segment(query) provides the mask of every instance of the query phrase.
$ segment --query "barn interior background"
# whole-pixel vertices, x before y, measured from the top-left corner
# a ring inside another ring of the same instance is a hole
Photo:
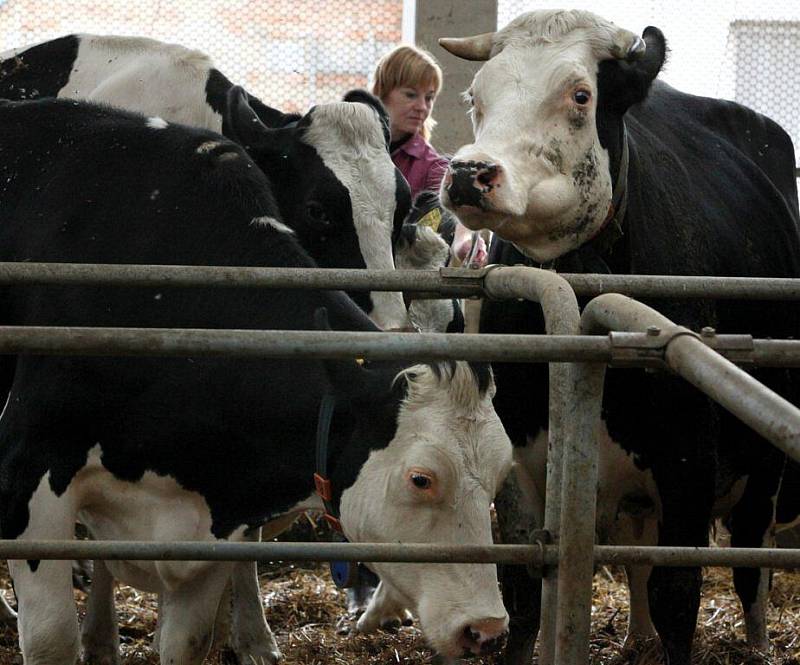
[[[469,126],[459,97],[477,66],[454,59],[435,45],[438,36],[460,36],[495,29],[527,10],[554,6],[550,0],[181,0],[0,0],[0,52],[73,32],[142,35],[197,48],[210,54],[227,76],[272,105],[287,111],[302,111],[312,104],[337,100],[347,88],[367,86],[377,58],[398,42],[416,40],[430,49],[444,66],[446,87],[434,113],[440,123],[433,141],[442,150],[451,151],[469,139]],[[662,28],[673,51],[662,78],[685,91],[741,101],[775,119],[791,134],[800,153],[800,116],[794,103],[796,90],[800,89],[800,3],[796,0],[662,1],[572,0],[563,6],[589,9],[638,33],[649,24]],[[300,565],[260,573],[268,606],[286,608],[285,615],[270,614],[289,665],[322,662],[384,662],[429,663],[430,656],[410,629],[402,629],[398,638],[383,636],[379,644],[369,637],[343,648],[335,622],[343,603],[322,572],[313,569],[310,579]],[[701,613],[699,663],[739,663],[740,645],[730,636],[744,632],[726,571],[711,579]],[[606,571],[595,580],[596,611],[593,616],[593,653],[601,663],[605,652],[618,653],[624,632],[625,602],[620,575]],[[122,612],[124,661],[143,665],[155,662],[143,646],[154,629],[155,599],[124,588],[116,596]],[[778,574],[769,617],[773,640],[786,659],[799,657],[797,624],[789,616],[800,616],[796,578]],[[17,663],[15,635],[0,635],[0,664]],[[323,631],[307,635],[308,626],[326,626]]]
[[[445,68],[445,89],[436,113],[441,125],[433,140],[441,150],[452,151],[470,137],[458,93],[466,87],[473,66],[461,63],[435,45],[436,36],[457,36],[486,31],[506,24],[521,12],[557,5],[549,0],[297,0],[169,0],[0,0],[0,52],[72,32],[141,35],[194,47],[210,54],[223,72],[268,103],[287,111],[302,111],[312,104],[337,100],[349,88],[367,86],[377,58],[399,41],[419,41],[432,50]],[[793,102],[794,92],[800,88],[800,3],[795,0],[743,0],[699,2],[692,0],[632,2],[628,0],[570,0],[563,7],[589,9],[629,29],[641,32],[648,24],[662,28],[673,51],[662,78],[685,91],[737,100],[778,120],[800,147],[800,117]]]

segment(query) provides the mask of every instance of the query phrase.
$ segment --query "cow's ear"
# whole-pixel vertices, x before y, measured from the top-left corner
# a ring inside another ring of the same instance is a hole
[[[323,361],[333,393],[339,402],[354,403],[361,405],[380,402],[390,394],[394,387],[394,380],[401,368],[393,363],[365,363],[361,360],[352,359],[341,360],[333,359]],[[314,324],[316,329],[321,331],[332,330],[327,309],[322,307],[316,310],[314,316]]]
[[[668,51],[663,33],[657,28],[650,26],[643,31],[643,48],[639,47],[630,51],[628,57],[603,60],[598,64],[599,104],[623,115],[629,107],[644,100],[648,93],[652,83],[665,63]]]
[[[263,123],[250,104],[247,92],[241,86],[232,86],[228,92],[225,110],[223,131],[225,135],[239,143],[253,156],[260,153],[269,152],[280,150],[284,141],[293,129],[273,129],[268,127]]]
[[[380,99],[363,89],[355,89],[348,92],[344,95],[343,101],[354,103],[362,103],[374,109],[378,115],[381,123],[387,147],[387,150],[390,142],[390,119],[388,113]]]
[[[661,30],[653,26],[648,26],[644,31],[642,36],[646,47],[643,54],[637,57],[633,61],[636,69],[640,76],[651,82],[655,79],[665,63],[668,51],[665,38]]]

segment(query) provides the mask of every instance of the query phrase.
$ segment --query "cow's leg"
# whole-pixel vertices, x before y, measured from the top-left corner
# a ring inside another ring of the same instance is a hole
[[[88,592],[86,613],[80,629],[83,648],[83,661],[88,665],[116,665],[120,662],[119,653],[119,633],[114,598],[114,579],[102,560],[95,560],[93,567],[92,581]]]
[[[11,626],[17,626],[17,613],[10,605],[6,599],[4,594],[0,592],[0,623]]]
[[[518,565],[501,565],[499,572],[504,604],[510,616],[510,630],[505,652],[505,662],[509,665],[527,665],[532,662],[535,644],[538,637],[541,613],[541,579],[531,577],[528,567]],[[534,470],[528,468],[525,463],[532,457],[523,455],[517,458],[518,464],[508,476],[495,501],[495,506],[501,541],[505,544],[517,543],[531,544],[534,532],[543,525],[543,507],[540,500],[545,490],[534,482]]]
[[[652,566],[626,566],[625,569],[629,591],[629,617],[624,649],[636,649],[658,635],[651,619],[648,594],[648,581],[652,570]],[[616,529],[612,536],[612,543],[616,545],[651,546],[656,545],[658,541],[658,524],[656,519],[650,517],[646,518],[626,515],[621,515],[617,520]]]
[[[257,575],[257,564],[253,562],[236,562],[233,567],[231,586],[232,617],[231,624],[231,644],[240,664],[273,665],[278,662],[282,656],[265,617]],[[256,529],[248,538],[256,541],[260,540],[260,529]]]
[[[692,645],[699,607],[702,572],[699,567],[654,567],[651,573],[648,584],[650,607],[653,621],[665,651],[669,665],[690,665]],[[691,469],[686,469],[682,477],[678,469],[665,470],[664,483],[656,479],[661,497],[662,517],[659,532],[659,545],[707,547],[712,498],[703,495]],[[675,483],[674,479],[683,477],[685,484]],[[713,492],[713,481],[706,489]]]
[[[9,560],[9,569],[13,580],[19,608],[19,639],[25,665],[74,665],[79,653],[78,622],[72,587],[72,569],[70,560],[45,560],[37,561]],[[73,539],[76,514],[69,492],[57,497],[44,477],[29,503],[30,515],[27,527],[18,539],[22,540]]]
[[[215,620],[221,599],[232,572],[233,565],[229,563],[214,563],[193,578],[172,589],[166,589],[160,594],[159,641],[160,662],[172,665],[200,665],[207,655],[212,644]]]
[[[774,542],[774,530],[775,501],[778,488],[777,474],[767,472],[763,474],[750,474],[743,496],[733,509],[729,523],[732,547],[768,547]],[[765,614],[770,582],[770,570],[765,568],[733,568],[734,587],[739,597],[744,611],[747,641],[750,647],[764,653],[769,652],[769,645]]]
[[[358,618],[366,609],[373,594],[379,582],[379,578],[363,564],[359,564],[357,568],[358,574],[357,582],[353,587],[346,589],[346,602],[348,615],[354,618]]]
[[[367,608],[358,620],[356,626],[357,632],[366,633],[372,632],[386,623],[387,617],[391,616],[396,617],[402,616],[406,610],[405,606],[386,584],[382,580],[378,585],[371,599]]]
[[[648,566],[625,566],[629,592],[629,617],[627,633],[625,640],[625,648],[632,647],[658,636],[652,621],[650,614],[648,594],[648,582],[652,568]]]

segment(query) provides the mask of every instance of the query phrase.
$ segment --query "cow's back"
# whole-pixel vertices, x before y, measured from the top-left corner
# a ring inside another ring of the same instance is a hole
[[[792,142],[784,130],[769,119],[736,103],[684,94],[656,80],[647,99],[627,112],[626,120],[634,154],[631,168],[629,208],[624,227],[631,243],[627,271],[636,274],[684,274],[731,276],[793,277],[800,275],[800,240],[798,236],[798,210]]]
[[[105,103],[131,111],[160,116],[169,121],[220,131],[222,126],[222,115],[210,107],[206,99],[206,86],[215,65],[206,54],[177,45],[140,37],[102,36],[84,34],[74,34],[2,54],[2,74],[0,78],[0,97],[17,100],[56,97]]]

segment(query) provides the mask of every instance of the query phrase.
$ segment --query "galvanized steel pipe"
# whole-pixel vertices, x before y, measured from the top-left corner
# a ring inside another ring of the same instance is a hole
[[[286,288],[367,291],[401,291],[438,294],[443,297],[466,297],[482,295],[482,270],[460,269],[445,269],[441,271],[401,270],[327,269],[216,266],[148,265],[0,262],[0,285],[97,285],[155,287],[222,287],[282,289]]]
[[[199,356],[276,357],[302,359],[315,358],[348,358],[361,357],[375,360],[394,359],[439,360],[452,359],[521,362],[547,362],[553,360],[591,360],[604,362],[611,359],[611,345],[606,337],[590,339],[580,336],[481,335],[471,334],[363,332],[345,331],[296,331],[81,327],[0,326],[0,354],[66,355]]]
[[[638,298],[682,298],[764,300],[800,300],[800,280],[790,278],[724,277],[691,276],[617,275],[591,274],[565,274],[561,275],[572,287],[578,296],[592,297],[605,293],[618,293]]]
[[[0,559],[57,560],[84,559],[133,560],[258,561],[323,561],[334,560],[425,563],[495,563],[530,565],[536,567],[557,565],[560,549],[555,545],[492,545],[488,546],[405,543],[337,543],[189,541],[156,542],[73,540],[0,540]],[[800,549],[659,547],[655,546],[594,546],[594,559],[598,565],[627,565],[690,566],[800,568]]]
[[[286,268],[219,266],[201,266],[0,262],[0,285],[22,284],[31,285],[57,284],[162,287],[238,287],[397,291],[415,292],[457,297],[477,297],[485,294],[481,282],[489,272],[515,270],[519,267],[490,266],[480,270],[460,268],[445,268],[438,271]],[[782,278],[577,274],[559,274],[579,296],[593,296],[612,291],[640,298],[660,297],[779,300],[800,300],[800,284],[797,279]]]
[[[607,336],[569,335],[518,335],[421,333],[417,334],[343,331],[300,331],[84,327],[31,326],[0,326],[0,353],[7,354],[137,356],[217,356],[303,358],[345,358],[362,357],[378,360],[412,358],[422,361],[449,360],[483,360],[499,362],[605,362],[657,367],[663,365],[663,349],[654,350],[652,346],[637,343],[634,336],[628,341],[624,354]],[[711,348],[721,347],[718,352],[735,360],[762,367],[800,367],[800,340],[752,340],[750,353],[734,352],[724,349],[727,338],[737,336],[717,335]],[[639,351],[633,359],[629,354],[630,350]]]
[[[599,420],[605,364],[577,367],[561,363],[551,363],[549,370],[549,434],[544,529],[555,537],[560,548],[558,569],[570,574],[558,574],[558,570],[545,571],[542,590],[540,664],[588,662],[593,565],[592,551],[595,523],[596,447],[595,434]],[[572,335],[580,333],[580,316],[574,292],[560,276],[552,272],[520,267],[488,269],[483,281],[486,293],[489,298],[521,298],[541,303],[547,334],[552,335]],[[570,529],[561,529],[565,513],[570,516]]]
[[[676,324],[653,309],[622,295],[606,294],[593,299],[584,309],[583,320],[587,332],[595,332],[599,329],[641,331],[652,325],[666,341],[664,357],[668,366],[713,399],[787,454],[800,462],[800,410],[708,347],[694,333]]]

